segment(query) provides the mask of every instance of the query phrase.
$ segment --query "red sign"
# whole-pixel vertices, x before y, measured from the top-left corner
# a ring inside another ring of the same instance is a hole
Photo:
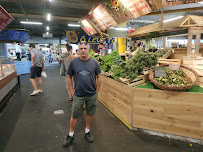
[[[0,4],[0,32],[6,28],[14,19]]]
[[[96,34],[98,31],[96,31],[96,29],[89,23],[87,19],[85,19],[81,21],[81,26],[83,29],[89,36],[92,35]]]

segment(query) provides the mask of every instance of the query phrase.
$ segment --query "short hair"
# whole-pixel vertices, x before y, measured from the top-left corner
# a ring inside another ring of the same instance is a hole
[[[103,45],[103,43],[100,43],[100,45]]]
[[[66,46],[66,47],[69,52],[72,48],[72,46],[67,43]]]
[[[35,48],[35,44],[30,44],[29,47]]]
[[[78,43],[78,49],[79,47],[79,46],[84,44],[85,46],[86,44],[89,49],[91,47],[89,45],[86,41],[82,41]]]
[[[76,53],[78,50],[79,49],[76,49]]]

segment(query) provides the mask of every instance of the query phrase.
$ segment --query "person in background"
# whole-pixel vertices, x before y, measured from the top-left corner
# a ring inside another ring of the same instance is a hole
[[[52,63],[52,52],[50,50],[49,55],[49,63]]]
[[[30,80],[34,88],[34,89],[33,93],[29,94],[32,96],[43,92],[42,87],[41,72],[45,70],[44,67],[44,61],[43,57],[42,52],[38,51],[40,50],[35,49],[35,45],[33,44],[32,44],[28,47],[30,47],[31,53],[32,63],[32,67],[30,69]],[[37,75],[37,79],[39,84],[39,89],[37,89],[37,84],[36,86],[35,78]]]
[[[78,58],[79,56],[79,52],[77,48],[76,51],[75,58]]]
[[[30,62],[31,60],[31,50],[29,48],[27,55],[27,58]]]
[[[101,83],[101,72],[100,67],[97,61],[96,60],[89,57],[88,53],[90,49],[88,44],[84,41],[83,41],[78,44],[80,57],[72,60],[68,69],[67,74],[67,82],[70,89],[71,93],[73,96],[72,113],[71,111],[70,126],[69,133],[63,144],[64,147],[68,146],[73,143],[74,137],[74,133],[75,127],[77,123],[78,118],[82,115],[83,111],[83,105],[85,102],[86,108],[86,123],[85,134],[85,138],[87,142],[91,143],[94,141],[93,137],[90,133],[90,131],[91,123],[95,114],[96,108],[97,95],[99,91]],[[75,90],[74,91],[72,83],[72,79],[73,75],[74,77]]]
[[[100,43],[99,45],[100,55],[106,55],[107,53],[107,51],[103,44],[104,43]]]
[[[63,54],[62,57],[62,61],[65,67],[65,76],[66,80],[65,78],[66,88],[67,89],[69,96],[69,101],[72,101],[72,95],[70,91],[70,89],[67,83],[66,84],[67,80],[67,74],[68,68],[72,59],[74,59],[74,55],[72,54],[73,48],[72,50],[72,46],[67,43],[66,45],[67,51],[67,53]]]

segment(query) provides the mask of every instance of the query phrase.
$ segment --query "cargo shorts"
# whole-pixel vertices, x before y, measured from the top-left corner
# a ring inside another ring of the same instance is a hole
[[[81,116],[83,112],[83,106],[85,102],[86,112],[86,114],[89,115],[95,115],[96,109],[97,94],[94,94],[94,95],[86,97],[80,97],[73,95],[73,99],[72,108],[71,115],[73,118],[77,118]]]

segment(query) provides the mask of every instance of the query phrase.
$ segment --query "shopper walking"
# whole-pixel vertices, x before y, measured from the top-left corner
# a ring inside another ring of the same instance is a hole
[[[36,93],[41,93],[43,92],[42,87],[41,72],[45,70],[44,67],[44,61],[43,57],[42,52],[38,51],[40,50],[35,49],[35,46],[36,45],[32,44],[28,47],[30,47],[31,53],[32,63],[32,67],[30,69],[30,80],[34,88],[34,89],[33,93],[29,94],[32,96],[38,94]],[[36,86],[35,78],[37,75],[37,79],[39,84],[39,89],[37,89],[37,84]]]
[[[88,54],[89,50],[89,45],[85,42],[83,41],[78,44],[80,57],[72,60],[68,69],[67,74],[67,82],[69,86],[71,93],[73,96],[73,100],[71,116],[70,121],[70,128],[69,133],[66,139],[63,144],[64,147],[68,146],[73,143],[74,137],[74,131],[78,118],[82,115],[83,111],[83,105],[85,102],[86,108],[86,118],[85,139],[90,143],[94,142],[93,137],[90,133],[90,129],[93,118],[95,114],[96,108],[97,95],[99,91],[101,83],[101,72],[100,67],[98,63],[95,59],[90,58]],[[74,93],[72,82],[72,76],[74,76],[75,86],[75,91]]]

